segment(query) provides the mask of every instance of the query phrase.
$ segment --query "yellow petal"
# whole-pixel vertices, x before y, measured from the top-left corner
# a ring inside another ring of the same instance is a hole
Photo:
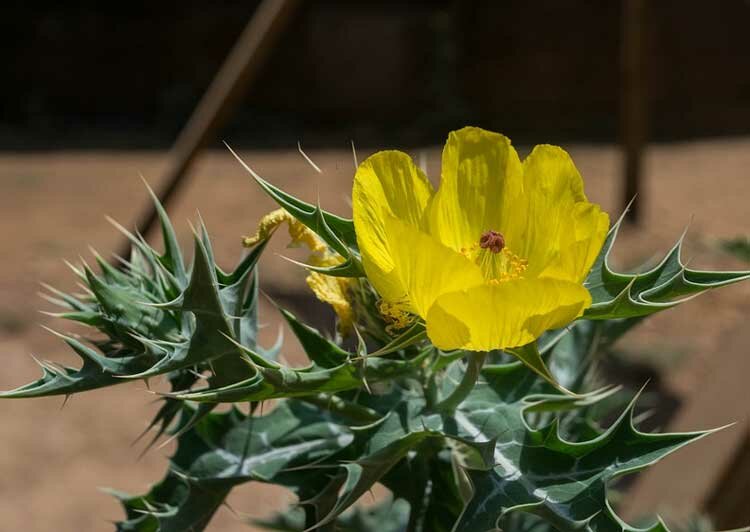
[[[522,279],[491,285],[477,286],[467,290],[445,293],[437,299],[427,315],[427,333],[434,345],[444,350],[461,349],[480,351],[522,346],[537,339],[544,331],[564,326],[580,316],[592,302],[587,290],[579,284],[555,279]]]
[[[580,202],[574,206],[573,227],[574,240],[561,247],[558,255],[545,267],[540,276],[582,283],[586,278],[601,249],[609,228],[609,216],[595,204]]]
[[[445,293],[467,288],[484,283],[484,278],[479,267],[459,253],[439,242],[433,237],[398,219],[392,217],[386,220],[385,228],[388,233],[390,249],[394,263],[394,271],[398,276],[400,283],[404,288],[404,296],[409,303],[411,311],[424,318],[437,297]]]
[[[505,233],[505,219],[517,202],[522,190],[522,167],[517,154],[507,137],[475,127],[468,127],[450,133],[443,151],[441,184],[428,209],[429,231],[447,245],[458,251],[478,242],[483,232],[491,229]],[[515,251],[516,242],[506,239],[507,245]]]
[[[291,245],[295,246],[304,245],[313,253],[323,253],[327,248],[325,242],[318,237],[314,232],[295,218],[283,208],[279,208],[265,215],[260,221],[255,234],[251,236],[243,236],[243,247],[252,247],[269,238],[281,224],[287,223],[289,235],[292,241]]]
[[[346,335],[351,331],[354,321],[354,315],[349,294],[354,280],[349,278],[337,277],[330,276],[316,272],[311,272],[306,279],[307,284],[319,300],[330,305],[334,310],[338,319],[338,330],[342,335]]]
[[[583,181],[570,156],[559,147],[546,145],[536,146],[523,163],[524,200],[519,203],[512,219],[505,228],[507,239],[518,243],[511,246],[513,251],[528,260],[527,277],[542,275],[545,270],[547,276],[578,282],[582,281],[595,258],[607,233],[608,218],[597,205],[589,203],[583,191]]]
[[[383,151],[375,154],[363,162],[358,168],[355,176],[352,196],[354,225],[365,271],[372,284],[385,299],[396,299],[406,291],[393,271],[394,262],[389,249],[385,225],[385,218],[395,217],[414,227],[421,227],[425,208],[433,192],[432,186],[423,173],[413,162],[407,154],[397,151]]]

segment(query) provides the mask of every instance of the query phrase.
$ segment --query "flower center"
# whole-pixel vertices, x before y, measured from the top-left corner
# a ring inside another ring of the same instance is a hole
[[[483,233],[480,238],[479,244],[481,249],[487,249],[496,254],[501,252],[505,247],[505,240],[502,234],[493,230],[490,230]]]
[[[478,243],[460,251],[479,266],[485,278],[490,284],[494,284],[522,277],[527,267],[527,261],[512,252],[507,248],[504,236],[499,231],[489,230],[481,235]]]

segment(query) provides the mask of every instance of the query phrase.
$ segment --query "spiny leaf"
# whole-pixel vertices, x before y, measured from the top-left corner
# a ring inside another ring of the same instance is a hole
[[[406,532],[410,508],[408,503],[402,499],[388,499],[368,507],[358,506],[352,508],[337,518],[333,529],[337,532]],[[290,508],[285,511],[277,513],[269,518],[252,520],[252,524],[268,530],[280,532],[302,532],[306,529],[305,522],[305,511],[301,508]]]
[[[684,235],[657,266],[645,272],[636,274],[626,274],[613,271],[609,265],[609,256],[616,239],[622,218],[611,228],[600,253],[585,283],[592,297],[593,303],[584,313],[584,319],[612,319],[642,317],[675,306],[707,290],[735,283],[750,278],[750,271],[726,272],[694,270],[686,267],[681,260],[681,252]]]
[[[408,434],[395,441],[391,442],[389,445],[354,462],[341,464],[344,471],[342,485],[333,484],[338,495],[337,503],[326,516],[316,524],[316,528],[332,522],[364,494],[386,473],[411,450],[430,435],[425,431]]]
[[[164,253],[158,256],[159,260],[163,263],[166,269],[172,274],[179,284],[179,288],[184,288],[187,284],[188,279],[180,246],[173,227],[165,209],[149,185],[146,183],[147,189],[151,197],[159,218],[162,235],[164,243]]]
[[[323,210],[319,207],[298,199],[276,187],[262,178],[251,168],[227,145],[227,147],[240,164],[248,171],[263,190],[283,208],[318,235],[333,249],[346,259],[345,264],[327,269],[316,269],[329,275],[352,276],[362,276],[364,273],[356,253],[358,248],[352,220],[343,218]]]
[[[245,416],[235,409],[221,414],[209,414],[178,438],[178,446],[165,479],[150,490],[146,495],[134,497],[116,493],[126,511],[126,520],[118,524],[118,530],[137,532],[178,532],[203,530],[212,515],[235,485],[252,480],[266,482],[273,481],[287,469],[315,463],[332,455],[349,445],[353,438],[349,429],[313,407],[295,402],[282,402],[268,415],[257,417]],[[189,407],[183,407],[182,422],[189,420],[194,414]]]
[[[384,476],[379,481],[392,492],[395,497],[409,502],[407,518],[413,530],[428,532],[449,532],[463,509],[464,503],[459,487],[456,474],[456,464],[450,449],[435,445],[423,445],[417,453],[410,453]]]
[[[278,308],[302,346],[309,359],[318,366],[322,368],[333,368],[346,363],[350,359],[350,354],[332,341],[325,338],[315,329],[301,322],[290,312],[284,309]]]
[[[373,486],[377,482],[387,474],[411,451],[415,450],[429,440],[441,441],[447,437],[464,446],[475,462],[490,468],[490,455],[495,442],[479,442],[467,439],[455,434],[446,434],[443,429],[441,416],[426,409],[426,401],[419,391],[401,388],[394,394],[401,399],[391,411],[378,422],[357,433],[351,449],[358,455],[357,459],[340,464],[341,472],[326,488],[326,492],[336,493],[336,501],[329,513],[318,522],[318,527],[332,522]]]
[[[202,241],[195,237],[195,256],[190,282],[182,296],[179,306],[181,312],[189,313],[194,316],[194,327],[183,325],[183,336],[187,332],[187,337],[172,348],[164,349],[164,356],[148,370],[135,375],[125,375],[129,378],[144,378],[191,366],[232,353],[241,356],[236,346],[227,339],[232,336],[230,326],[221,301],[215,270],[212,266],[207,249]]]
[[[84,361],[80,368],[47,366],[39,380],[10,391],[0,393],[0,397],[32,397],[61,394],[65,395],[121,383],[128,378],[145,378],[177,371],[192,371],[194,367],[210,363],[214,366],[211,381],[216,388],[247,379],[256,373],[254,368],[242,361],[242,352],[230,339],[244,342],[261,353],[256,344],[257,326],[257,285],[253,286],[253,272],[265,245],[258,246],[243,259],[234,271],[226,273],[216,266],[206,235],[203,229],[200,236],[196,236],[194,263],[183,286],[179,281],[185,266],[176,266],[181,257],[173,248],[160,255],[143,240],[130,234],[144,263],[130,266],[124,271],[116,270],[97,257],[103,272],[98,276],[86,265],[80,270],[89,293],[80,296],[68,295],[52,288],[53,301],[69,309],[62,317],[98,328],[108,338],[87,345],[70,337],[60,335]],[[169,249],[177,245],[168,219],[163,217],[161,221]]]
[[[498,366],[485,369],[483,380],[445,426],[465,437],[480,440],[497,439],[494,454],[495,468],[487,470],[472,470],[468,472],[474,487],[474,495],[454,528],[455,532],[472,532],[505,528],[503,521],[515,512],[533,512],[560,531],[587,530],[594,532],[616,530],[621,532],[632,530],[618,520],[612,511],[606,497],[608,483],[619,476],[645,468],[671,452],[707,434],[703,432],[679,434],[643,434],[631,424],[635,400],[613,425],[599,437],[581,442],[568,442],[559,435],[557,421],[543,428],[533,429],[524,418],[524,413],[533,407],[526,393],[518,394],[525,387],[509,384],[508,380],[514,371],[512,367]]]
[[[527,345],[506,350],[516,357],[530,369],[536,373],[556,388],[565,393],[575,395],[558,382],[550,371],[542,358],[535,341]]]
[[[124,370],[129,370],[133,368],[144,369],[149,365],[145,357],[130,357],[106,358],[81,342],[71,337],[60,335],[63,339],[83,361],[82,367],[76,368],[40,364],[42,367],[42,377],[36,381],[9,391],[0,392],[0,398],[21,398],[40,397],[52,395],[68,395],[122,383],[122,379],[117,378],[115,371]]]
[[[203,402],[234,402],[257,401],[285,397],[297,397],[312,396],[322,393],[334,393],[362,388],[365,382],[379,382],[415,372],[428,352],[419,356],[408,360],[396,360],[377,358],[369,361],[363,369],[355,364],[348,362],[335,367],[320,369],[315,366],[299,369],[282,366],[274,367],[257,367],[258,373],[251,378],[222,387],[201,389],[169,395],[178,399]]]

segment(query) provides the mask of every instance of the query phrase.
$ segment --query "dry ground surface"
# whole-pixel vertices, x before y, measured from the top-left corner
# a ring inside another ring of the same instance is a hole
[[[106,214],[130,226],[148,201],[139,173],[156,186],[167,156],[161,152],[42,152],[0,154],[0,358],[0,389],[8,389],[37,378],[38,369],[28,354],[64,362],[76,362],[63,346],[38,324],[65,329],[66,325],[37,312],[51,307],[37,296],[42,280],[64,289],[74,289],[74,278],[62,261],[90,257],[89,244],[106,255],[121,244],[121,236],[104,220]],[[139,494],[162,475],[170,447],[152,451],[139,460],[140,447],[130,445],[156,408],[141,382],[72,397],[64,409],[60,398],[0,402],[0,530],[36,532],[108,530],[121,513],[115,500],[96,489],[104,485]],[[716,239],[750,233],[750,175],[750,138],[653,146],[646,159],[646,186],[641,199],[645,216],[643,229],[624,231],[615,256],[619,264],[633,266],[669,248],[693,217],[685,248],[691,265],[737,269],[743,266],[715,248]],[[667,385],[680,395],[699,385],[714,365],[722,363],[722,334],[734,330],[750,316],[750,283],[710,293],[647,322],[632,334],[637,350],[671,370]],[[199,210],[210,230],[220,262],[228,267],[240,255],[239,236],[252,230],[259,217],[274,207],[226,151],[205,153],[171,211],[184,243],[189,243],[189,224]],[[352,154],[346,150],[316,151],[308,154],[325,171],[319,175],[295,151],[241,153],[263,176],[292,193],[313,201],[319,195],[324,208],[349,215],[348,197],[353,173]],[[572,145],[568,147],[585,178],[588,195],[615,215],[619,210],[619,154],[613,147]],[[230,500],[236,514],[222,508],[209,531],[249,530],[237,516],[262,515],[290,498],[285,492],[254,485],[236,491]],[[265,255],[261,274],[269,292],[283,295],[304,291],[303,273],[273,253]],[[433,178],[439,171],[439,147],[421,151]],[[290,340],[286,358],[300,362],[299,348]],[[717,404],[716,425],[728,422]],[[285,254],[282,236],[272,250]],[[270,308],[265,308],[268,323],[277,322]],[[645,512],[659,508],[660,500],[653,500]]]

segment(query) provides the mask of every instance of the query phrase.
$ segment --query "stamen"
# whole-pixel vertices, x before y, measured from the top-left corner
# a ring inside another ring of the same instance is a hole
[[[470,248],[461,248],[461,253],[474,262],[480,267],[485,278],[490,284],[494,284],[522,277],[527,267],[527,261],[512,252],[507,248],[504,236],[499,231],[489,230],[481,235],[478,244],[473,244]]]
[[[381,300],[376,304],[379,312],[386,322],[386,332],[394,336],[400,330],[404,329],[410,325],[415,321],[416,316],[408,310],[408,305],[406,301],[389,301]]]

